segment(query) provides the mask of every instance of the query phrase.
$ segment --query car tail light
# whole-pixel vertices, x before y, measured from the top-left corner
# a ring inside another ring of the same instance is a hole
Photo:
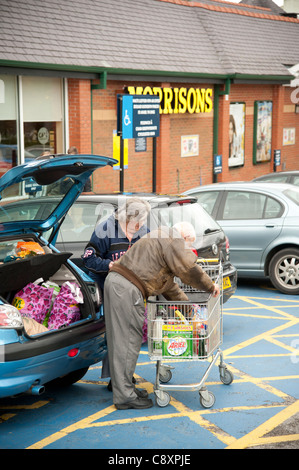
[[[228,237],[226,235],[225,240],[225,246],[223,243],[222,248],[221,256],[222,254],[222,262],[229,261],[230,257],[230,246]]]
[[[23,323],[22,318],[18,310],[14,307],[10,305],[5,304],[1,304],[3,305],[0,305],[0,328],[23,328]]]
[[[74,357],[78,355],[79,351],[79,349],[78,348],[74,348],[72,349],[68,352],[68,356],[70,357]]]

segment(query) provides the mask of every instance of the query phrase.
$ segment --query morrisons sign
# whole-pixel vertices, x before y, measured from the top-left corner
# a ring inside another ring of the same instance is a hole
[[[213,107],[212,96],[212,88],[187,88],[183,87],[179,88],[168,88],[152,87],[148,86],[144,87],[139,87],[128,86],[127,90],[129,94],[138,95],[159,95],[160,99],[160,114],[162,114],[207,113],[211,112]]]

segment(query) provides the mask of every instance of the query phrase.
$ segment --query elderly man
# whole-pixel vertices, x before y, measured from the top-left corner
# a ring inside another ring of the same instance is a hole
[[[146,201],[137,197],[127,198],[125,203],[119,207],[115,214],[111,215],[108,219],[98,225],[94,231],[82,257],[85,267],[89,270],[89,274],[98,284],[101,289],[103,289],[106,276],[116,260],[117,260],[138,240],[148,232],[145,222],[151,209],[150,204]],[[102,362],[102,372],[101,377],[104,378],[110,377],[109,362],[107,355]],[[112,390],[111,382],[108,383],[108,390]],[[138,392],[142,395],[143,392]]]
[[[132,245],[149,231],[145,223],[151,208],[148,202],[142,199],[135,197],[127,199],[125,203],[119,207],[115,214],[111,215],[108,219],[96,226],[90,240],[86,246],[84,253],[82,257],[84,265],[89,271],[90,276],[98,283],[99,287],[103,289],[105,279],[114,262],[118,260]]]
[[[132,383],[132,378],[136,365],[142,342],[142,327],[144,320],[145,305],[144,300],[149,296],[162,294],[166,299],[185,301],[189,299],[174,281],[174,277],[179,277],[183,283],[211,293],[215,296],[219,294],[219,286],[214,284],[210,278],[196,262],[197,258],[190,246],[195,237],[188,224],[180,224],[172,229],[162,227],[149,233],[143,237],[112,266],[105,282],[104,293],[104,302],[109,360],[113,390],[113,401],[117,409],[142,409],[152,407],[153,403],[145,394],[141,395]]]

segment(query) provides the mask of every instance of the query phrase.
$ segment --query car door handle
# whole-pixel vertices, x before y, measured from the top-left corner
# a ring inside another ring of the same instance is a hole
[[[274,225],[267,225],[264,227],[269,228],[273,228],[276,226]]]

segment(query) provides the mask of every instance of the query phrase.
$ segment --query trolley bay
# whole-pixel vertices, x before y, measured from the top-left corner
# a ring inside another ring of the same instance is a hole
[[[235,293],[223,307],[223,340],[221,347],[226,365],[235,378],[228,387],[220,380],[218,367],[213,367],[206,382],[207,389],[216,397],[215,403],[209,408],[202,407],[197,392],[169,391],[170,401],[166,407],[157,406],[146,410],[117,410],[112,402],[112,395],[107,388],[107,381],[100,379],[102,363],[95,364],[79,382],[65,389],[47,388],[42,396],[22,395],[0,400],[0,449],[103,449],[107,457],[123,456],[122,451],[132,449],[128,456],[140,456],[142,450],[156,449],[155,453],[159,455],[159,449],[169,455],[201,449],[299,448],[298,420],[299,412],[299,297],[279,293],[268,283],[261,284],[253,281],[241,281]],[[135,376],[138,386],[146,389],[151,397],[155,398],[156,362],[149,358],[148,344],[144,343],[139,357]],[[172,376],[168,383],[191,384],[199,381],[202,374],[201,361],[181,360],[171,360]],[[141,461],[139,469],[146,461]]]

